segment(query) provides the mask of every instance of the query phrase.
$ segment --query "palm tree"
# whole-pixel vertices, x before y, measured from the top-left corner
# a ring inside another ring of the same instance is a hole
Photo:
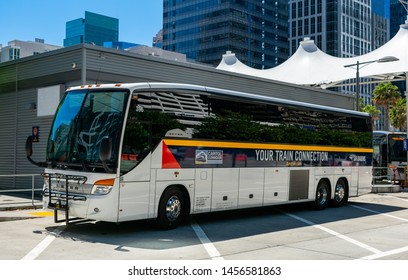
[[[389,113],[390,105],[394,105],[401,97],[401,93],[399,92],[398,87],[390,83],[389,81],[388,83],[381,83],[374,89],[373,94],[373,103],[379,107],[383,108],[384,110],[384,116],[385,130],[389,130]]]
[[[375,106],[371,105],[367,105],[365,106],[360,106],[362,112],[366,112],[367,113],[371,116],[372,126],[373,130],[377,130],[376,129],[375,121],[378,120],[380,115],[381,115],[381,111]]]
[[[406,131],[407,129],[407,112],[406,99],[404,98],[400,98],[395,104],[395,105],[391,107],[390,112],[390,117],[391,125],[396,128],[398,128],[402,131]]]

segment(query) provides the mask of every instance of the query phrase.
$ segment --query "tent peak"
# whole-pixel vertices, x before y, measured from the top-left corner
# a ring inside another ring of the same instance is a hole
[[[223,57],[223,61],[226,63],[224,64],[230,65],[234,65],[237,61],[237,57],[236,59],[235,53],[233,53],[230,51],[226,51],[226,53],[222,55]]]
[[[305,51],[310,53],[315,52],[318,50],[318,47],[315,45],[314,40],[311,40],[310,37],[305,37],[300,43],[300,45]]]

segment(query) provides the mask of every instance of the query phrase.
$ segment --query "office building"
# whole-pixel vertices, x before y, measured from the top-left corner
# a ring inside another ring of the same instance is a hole
[[[405,22],[408,18],[408,2],[404,0],[402,4],[399,0],[389,0],[390,2],[390,37],[392,38],[399,31],[400,25],[405,23]]]
[[[101,46],[103,46],[104,42],[117,42],[119,37],[119,21],[118,19],[85,11],[85,18],[80,18],[70,21],[66,23],[66,37],[64,40],[64,47],[85,43]]]
[[[139,44],[129,42],[117,41],[113,42],[109,41],[110,42],[105,42],[103,43],[103,47],[107,48],[111,48],[121,50],[123,50],[137,46],[139,46]]]
[[[163,30],[161,29],[153,38],[152,46],[158,48],[163,48]]]
[[[60,46],[45,44],[45,40],[36,38],[35,41],[25,41],[15,40],[8,42],[7,46],[0,47],[0,62],[4,62],[21,58],[42,53],[54,50],[61,48]]]
[[[251,67],[262,69],[271,68],[285,61],[288,57],[287,24],[287,0],[242,0],[238,1],[224,0],[196,0],[192,1],[164,0],[163,19],[163,49],[183,53],[190,59],[216,66],[221,61],[222,55],[231,50],[241,61]]]
[[[371,23],[372,29],[372,50],[376,49],[388,42],[390,38],[390,0],[378,0],[376,1],[371,1],[372,5],[372,25]]]
[[[408,23],[408,1],[392,0],[390,0],[390,36],[391,38],[395,36],[398,32],[400,28],[400,25],[403,24]],[[407,96],[407,91],[406,82],[402,81],[398,82],[396,82],[392,83],[399,87],[399,89],[403,96]]]
[[[367,0],[289,0],[289,17],[290,53],[293,54],[304,37],[310,37],[322,51],[337,57],[350,57],[364,54],[372,50],[371,41],[371,1]]]

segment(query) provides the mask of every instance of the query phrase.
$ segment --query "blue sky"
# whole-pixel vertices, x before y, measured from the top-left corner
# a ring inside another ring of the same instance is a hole
[[[51,0],[0,0],[0,8],[1,12],[0,21],[0,44],[7,45],[9,41],[15,40],[32,41],[36,38],[44,39],[45,43],[62,46],[65,35],[65,23],[71,20],[85,17],[85,11],[92,12],[108,16],[114,17],[119,19],[119,40],[151,46],[153,38],[162,27],[163,0],[67,0],[63,1]]]

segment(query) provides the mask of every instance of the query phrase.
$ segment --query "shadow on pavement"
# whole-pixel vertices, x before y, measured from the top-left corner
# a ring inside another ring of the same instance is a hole
[[[355,205],[383,213],[389,213],[406,209],[406,208],[374,203],[362,203],[350,202],[341,208],[328,208],[322,211],[312,210],[309,203],[303,203],[239,210],[227,211],[193,215],[192,217],[200,226],[212,242],[223,241],[249,237],[262,234],[278,233],[282,231],[310,226],[305,223],[290,217],[284,213],[291,213],[318,225],[367,217],[379,214],[351,207]],[[120,224],[89,221],[84,221],[71,224],[63,230],[59,238],[64,238],[84,242],[116,245],[118,251],[125,251],[126,247],[156,250],[161,250],[201,244],[190,224],[186,223],[173,230],[163,231],[154,228],[150,221],[125,222]],[[54,231],[58,226],[53,226],[45,229],[50,232]]]

